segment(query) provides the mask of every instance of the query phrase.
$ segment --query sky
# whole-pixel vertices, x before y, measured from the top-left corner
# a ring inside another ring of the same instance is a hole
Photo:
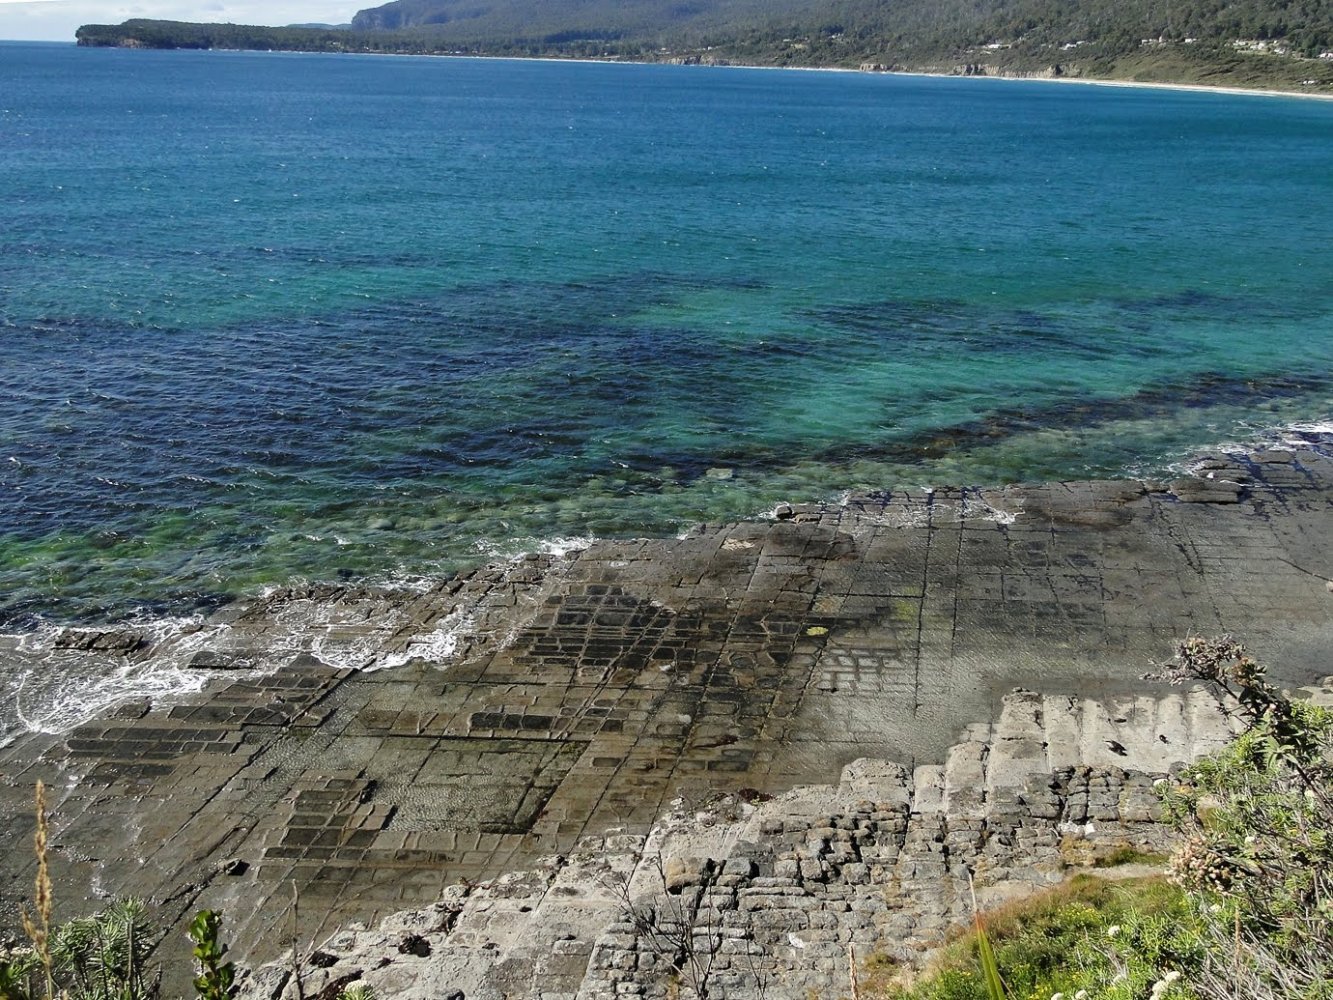
[[[380,5],[381,0],[0,0],[0,40],[44,40],[73,42],[76,28],[85,23],[116,23],[135,17],[191,21],[276,25],[296,23],[347,23],[358,9]]]

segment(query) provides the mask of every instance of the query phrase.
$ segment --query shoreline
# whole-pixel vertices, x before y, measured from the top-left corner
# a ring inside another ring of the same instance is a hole
[[[59,738],[125,704],[147,698],[167,705],[200,693],[200,674],[190,668],[191,659],[227,628],[226,619],[280,596],[298,591],[321,592],[348,590],[370,593],[427,595],[452,581],[483,573],[507,574],[537,559],[557,566],[596,546],[672,544],[708,528],[708,523],[696,522],[668,534],[625,536],[557,536],[501,553],[478,552],[475,560],[451,572],[427,575],[390,573],[346,580],[287,579],[206,607],[147,613],[141,610],[96,621],[35,621],[28,630],[0,630],[0,651],[25,677],[46,673],[56,663],[61,673],[83,677],[93,707],[72,706],[64,696],[39,689],[36,702],[27,703],[33,718],[23,717],[25,679],[17,683],[0,675],[0,692],[13,693],[20,725],[0,735],[0,749],[33,734]],[[1219,455],[1236,456],[1267,449],[1306,448],[1333,459],[1333,421],[1317,420],[1283,424],[1246,440],[1222,442],[1149,473],[1127,469],[1105,481],[1126,484],[1193,476]],[[772,507],[739,516],[739,523],[774,523],[781,512],[799,509],[846,509],[860,502],[861,492],[853,488],[835,495],[806,501],[783,499]],[[333,644],[315,655],[328,669],[383,669],[407,662],[401,650],[383,661],[357,661],[355,650],[343,650]],[[968,493],[978,496],[1050,485],[1032,481],[1004,484],[889,487],[887,493]],[[305,615],[289,611],[287,646],[314,643],[327,627],[316,602]],[[428,642],[437,650],[451,649],[455,637],[437,626],[429,630]],[[256,678],[274,672],[282,654],[269,662],[257,660],[248,666]],[[150,660],[138,655],[149,646],[156,651]],[[397,619],[389,618],[382,624],[391,630]],[[144,637],[141,644],[126,646],[136,636]]]
[[[835,781],[799,787],[770,799],[731,794],[700,806],[680,800],[644,835],[614,831],[587,840],[578,855],[541,858],[526,871],[511,871],[475,885],[453,885],[431,908],[388,915],[374,928],[355,923],[318,942],[327,957],[303,976],[309,993],[351,980],[408,1000],[435,1000],[450,987],[485,1000],[559,996],[577,1000],[607,1000],[614,996],[661,996],[682,978],[724,989],[728,1000],[857,995],[857,956],[868,980],[890,962],[899,973],[929,971],[945,946],[982,913],[1090,878],[1133,884],[1163,877],[1163,862],[1179,845],[1155,789],[1180,767],[1218,750],[1234,736],[1233,722],[1214,693],[1197,684],[1161,695],[1137,695],[1129,718],[1122,703],[1015,692],[1003,696],[997,716],[972,726],[941,764],[908,767],[867,757],[849,763]],[[244,1000],[299,1000],[291,954],[241,977]],[[663,963],[663,944],[683,917],[696,942],[714,942],[721,912],[725,936],[699,965]],[[1319,705],[1333,705],[1333,676],[1297,695]],[[419,930],[418,962],[394,956],[406,928]],[[633,905],[643,918],[625,921],[625,908]]]
[[[1322,101],[1333,101],[1333,93],[1319,93],[1258,88],[1249,88],[1224,85],[1149,82],[1094,78],[1062,77],[1027,77],[1006,75],[974,77],[972,79],[989,79],[1012,82],[1027,81],[1137,89],[1147,89],[1240,96],[1283,97]],[[912,74],[917,75],[948,78],[948,74]]]
[[[1208,93],[1242,96],[1287,97],[1325,101],[1333,101],[1333,92],[1309,92],[1219,85],[1122,80],[1107,78],[1032,75],[1028,74],[981,74],[968,76],[962,74],[908,70],[865,70],[848,67],[788,66],[779,67],[759,65],[729,63],[715,66],[681,66],[686,69],[731,69],[860,74],[874,76],[951,80],[994,81],[1012,83],[1051,83]],[[563,60],[557,57],[530,57],[534,60],[554,62],[621,63],[628,65],[672,65],[665,63],[618,60],[578,59]],[[522,57],[501,57],[471,56],[470,58],[504,58],[516,61],[528,61]]]

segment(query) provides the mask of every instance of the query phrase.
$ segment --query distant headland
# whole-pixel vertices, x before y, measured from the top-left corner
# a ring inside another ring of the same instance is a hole
[[[1333,95],[1333,10],[1320,6],[1296,12],[1266,0],[1242,0],[1219,9],[1197,0],[1183,0],[1166,8],[1144,2],[1117,3],[1105,0],[1076,5],[1029,0],[1014,3],[911,0],[885,7],[865,0],[782,0],[760,5],[748,0],[712,0],[686,5],[650,0],[621,5],[577,5],[565,0],[536,4],[531,0],[495,0],[465,4],[460,0],[398,0],[358,12],[348,26],[295,25],[283,27],[131,19],[117,25],[84,25],[75,33],[78,45],[162,49],[216,49],[559,58],[682,64],[851,69],[971,76],[1055,78],[1211,86]]]

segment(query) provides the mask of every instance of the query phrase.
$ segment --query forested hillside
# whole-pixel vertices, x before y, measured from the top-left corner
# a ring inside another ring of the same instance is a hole
[[[1312,90],[1333,89],[1333,2],[1326,0],[831,0],[398,0],[357,13],[351,29],[277,28],[135,20],[117,26],[91,25],[79,29],[79,44],[160,47],[300,49],[322,51],[466,53],[773,65],[840,66],[983,74],[1029,74],[1222,83]]]
[[[455,42],[563,44],[581,39],[624,42],[704,42],[722,46],[744,38],[771,40],[812,35],[838,36],[843,47],[864,55],[880,49],[903,49],[944,56],[978,45],[1011,43],[1033,50],[1083,42],[1121,51],[1138,47],[1143,38],[1176,41],[1284,40],[1297,53],[1313,57],[1333,47],[1333,4],[1324,0],[927,0],[398,0],[356,14],[354,29],[421,28]]]

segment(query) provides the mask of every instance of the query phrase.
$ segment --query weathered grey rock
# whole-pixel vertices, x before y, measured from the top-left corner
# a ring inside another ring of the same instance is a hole
[[[1290,465],[1295,463],[1296,457],[1292,452],[1281,450],[1267,450],[1254,452],[1249,455],[1250,461],[1260,464],[1267,464]]]
[[[1190,477],[1174,481],[1170,484],[1169,491],[1184,503],[1202,503],[1231,504],[1239,502],[1244,488],[1238,483],[1234,481],[1201,479]]]
[[[208,649],[197,652],[187,663],[188,669],[229,671],[250,670],[255,668],[259,660],[257,655],[246,652]]]
[[[701,885],[712,871],[713,865],[712,859],[693,857],[671,856],[666,859],[664,869],[664,888],[669,892],[678,894],[685,888]]]
[[[55,648],[73,650],[110,653],[125,655],[140,649],[147,644],[145,636],[139,632],[127,629],[85,629],[72,628],[62,630],[54,639]]]

